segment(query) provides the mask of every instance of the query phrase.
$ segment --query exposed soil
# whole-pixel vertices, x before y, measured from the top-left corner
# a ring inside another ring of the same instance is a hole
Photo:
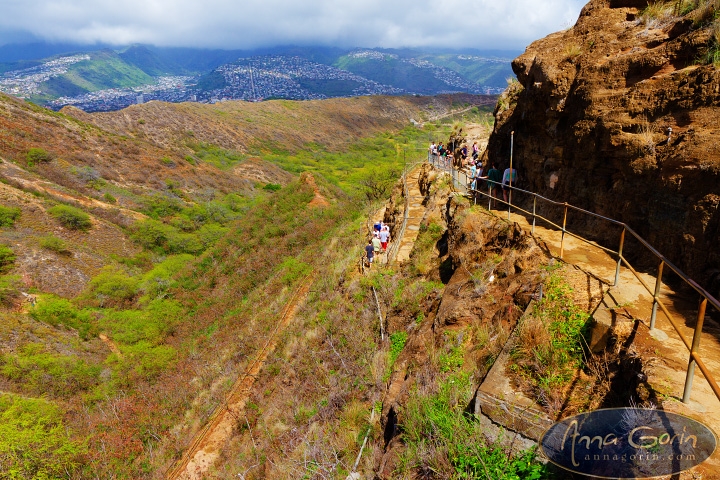
[[[293,297],[287,304],[276,327],[263,346],[255,355],[253,359],[230,391],[225,402],[217,408],[205,426],[195,437],[190,446],[181,459],[168,473],[166,479],[201,480],[220,456],[225,445],[237,432],[241,416],[248,398],[252,391],[253,386],[267,358],[274,350],[278,340],[278,336],[282,334],[285,327],[292,322],[300,304],[304,302],[315,276],[310,275],[301,283]]]

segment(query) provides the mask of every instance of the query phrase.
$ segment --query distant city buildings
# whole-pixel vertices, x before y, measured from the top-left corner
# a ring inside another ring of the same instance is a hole
[[[300,100],[322,99],[341,96],[422,94],[428,92],[418,92],[380,83],[345,70],[328,65],[316,63],[297,56],[269,55],[244,59],[218,67],[215,71],[224,78],[224,86],[215,89],[201,90],[196,87],[198,77],[182,76],[167,76],[156,78],[154,84],[131,88],[119,88],[96,91],[74,96],[61,97],[48,103],[48,107],[57,111],[68,104],[86,111],[111,111],[154,100],[170,102],[193,102],[214,103],[227,100],[257,101],[273,98]],[[87,55],[75,55],[59,58],[35,67],[7,72],[0,76],[0,91],[24,98],[42,94],[42,84],[47,80],[67,73],[69,65],[91,58]],[[420,59],[402,59],[395,55],[372,50],[361,49],[349,53],[348,57],[399,61],[421,69],[427,69],[432,76],[445,84],[447,88],[435,93],[449,93],[500,94],[505,89],[478,85],[470,82],[451,70]],[[472,60],[476,57],[458,56],[458,58]],[[486,61],[503,61],[482,58]]]

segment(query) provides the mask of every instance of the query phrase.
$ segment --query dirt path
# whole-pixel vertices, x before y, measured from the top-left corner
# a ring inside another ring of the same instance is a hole
[[[99,336],[100,340],[103,341],[110,350],[117,355],[118,359],[123,359],[123,355],[115,343],[106,335],[101,333]]]
[[[227,397],[226,401],[216,409],[204,428],[197,433],[186,453],[167,474],[166,479],[171,480],[201,480],[219,457],[223,448],[233,436],[237,425],[256,379],[268,356],[274,351],[279,334],[292,322],[299,306],[305,299],[314,280],[314,274],[310,274],[303,281],[285,307],[277,326],[265,344],[238,379]]]

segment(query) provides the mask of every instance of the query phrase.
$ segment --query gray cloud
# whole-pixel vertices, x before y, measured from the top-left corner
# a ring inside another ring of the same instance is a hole
[[[503,2],[491,0],[364,0],[357,2],[330,0],[242,0],[238,2],[225,0],[3,0],[3,13],[0,19],[0,44],[8,43],[20,35],[31,35],[48,41],[117,44],[144,43],[166,46],[241,48],[286,44],[382,47],[427,46],[493,49],[518,49],[541,37],[573,24],[585,2],[578,0],[510,0]]]

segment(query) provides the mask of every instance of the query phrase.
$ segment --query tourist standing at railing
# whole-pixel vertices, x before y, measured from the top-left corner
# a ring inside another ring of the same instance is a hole
[[[487,177],[482,177],[483,179],[487,179],[487,184],[490,191],[491,196],[493,199],[493,208],[495,208],[495,203],[494,199],[499,197],[499,192],[500,184],[502,177],[497,167],[496,162],[492,162],[491,167],[488,173]]]
[[[507,168],[504,172],[502,180],[503,190],[503,197],[505,202],[508,202],[508,194],[510,190],[509,187],[516,183],[517,177],[517,173],[516,169]]]
[[[437,156],[437,146],[433,140],[429,148],[429,156],[433,157]]]
[[[475,198],[476,193],[475,193],[477,181],[477,167],[473,161],[470,162],[470,167],[468,180],[469,182],[469,189],[472,193],[472,197]]]

